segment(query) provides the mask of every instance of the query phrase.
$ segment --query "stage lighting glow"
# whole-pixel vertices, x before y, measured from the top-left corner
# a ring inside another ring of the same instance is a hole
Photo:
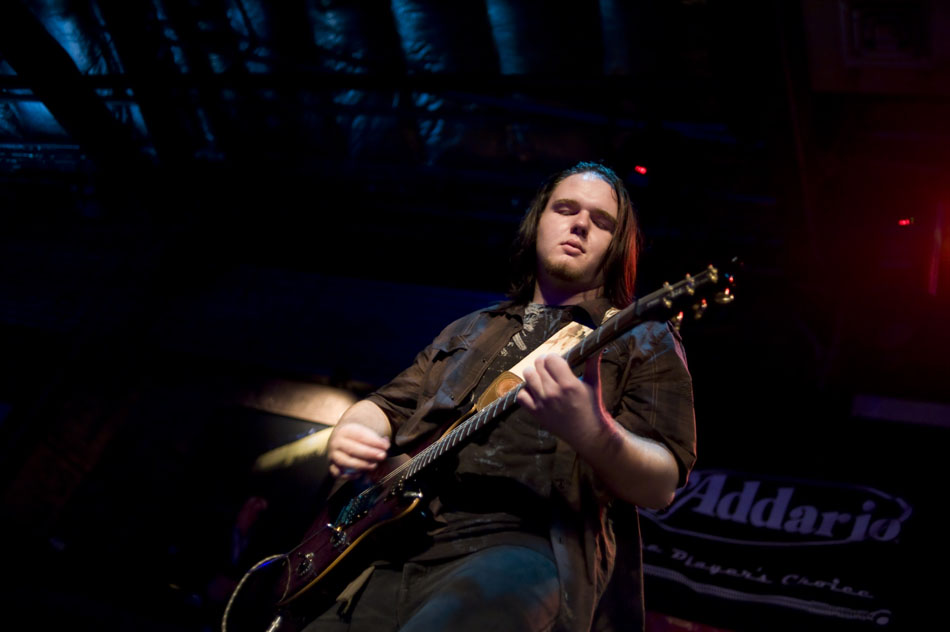
[[[908,226],[913,225],[915,221],[913,217],[909,217],[911,218],[905,218],[899,219],[898,224],[900,226]]]
[[[647,168],[643,166],[639,165],[638,165],[634,167],[634,170],[638,173],[642,175],[646,175],[647,172]]]

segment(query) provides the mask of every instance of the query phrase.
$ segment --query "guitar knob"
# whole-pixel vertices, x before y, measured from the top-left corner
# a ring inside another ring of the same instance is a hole
[[[349,540],[348,536],[341,526],[333,527],[329,525],[334,532],[331,536],[331,542],[334,547],[338,549],[343,549],[349,545]]]
[[[313,565],[314,553],[306,553],[303,557],[296,570],[298,576],[303,576],[309,574],[313,569]]]

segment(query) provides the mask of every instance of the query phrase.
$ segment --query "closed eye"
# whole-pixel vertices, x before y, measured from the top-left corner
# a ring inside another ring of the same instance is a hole
[[[599,213],[595,213],[593,220],[594,224],[603,230],[612,233],[615,231],[616,225],[616,221],[606,214],[602,215]]]
[[[612,234],[616,230],[617,221],[607,211],[597,208],[593,208],[590,212],[592,223],[599,228]],[[551,205],[551,209],[555,212],[562,215],[568,216],[576,214],[581,211],[581,205],[576,201],[569,199],[555,200]]]

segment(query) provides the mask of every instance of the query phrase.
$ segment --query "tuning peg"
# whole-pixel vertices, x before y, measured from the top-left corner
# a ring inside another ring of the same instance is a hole
[[[693,312],[693,317],[696,321],[701,318],[708,307],[708,302],[703,298],[699,303],[697,303],[692,306]]]
[[[730,288],[727,288],[722,292],[717,293],[714,299],[718,304],[727,304],[733,302],[735,296],[731,293]]]
[[[667,295],[662,298],[661,300],[663,304],[667,309],[671,309],[673,306],[673,302],[669,295],[672,291],[672,285],[668,282],[664,282],[662,288],[667,291]]]
[[[672,318],[671,321],[675,331],[679,332],[683,322],[684,318],[684,314],[681,310],[677,315]]]

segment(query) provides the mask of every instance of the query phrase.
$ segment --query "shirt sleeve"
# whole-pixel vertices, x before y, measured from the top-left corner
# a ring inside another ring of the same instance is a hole
[[[661,442],[670,450],[678,464],[679,474],[678,487],[684,485],[696,459],[696,436],[692,382],[680,336],[667,323],[647,323],[633,329],[630,336],[631,354],[615,419],[631,432]]]
[[[368,400],[380,407],[387,416],[392,427],[394,435],[417,408],[421,394],[424,379],[428,372],[435,349],[430,345],[418,353],[413,363],[388,383],[367,396]]]
[[[442,383],[447,357],[464,351],[467,347],[463,340],[463,334],[469,330],[481,312],[474,312],[449,324],[435,337],[429,345],[417,354],[412,364],[388,383],[370,394],[367,398],[381,408],[389,419],[394,436],[420,408],[426,400],[430,400]]]

